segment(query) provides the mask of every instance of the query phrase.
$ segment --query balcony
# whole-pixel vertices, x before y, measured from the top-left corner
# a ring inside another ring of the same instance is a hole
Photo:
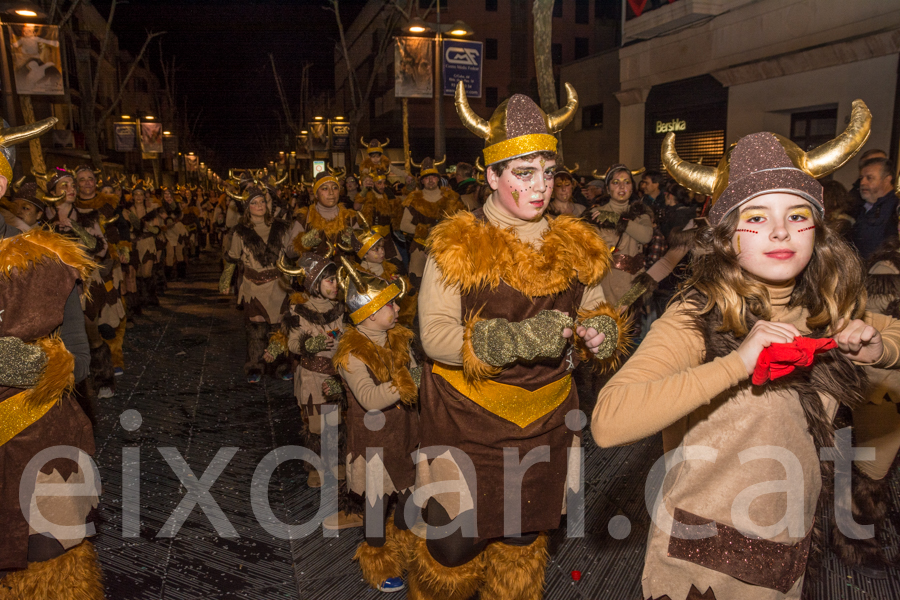
[[[624,26],[623,42],[649,39],[672,32],[695,23],[717,16],[755,0],[673,0],[669,4],[653,8],[657,4],[644,3],[644,8],[639,16],[635,16],[633,11],[628,11],[629,17]]]

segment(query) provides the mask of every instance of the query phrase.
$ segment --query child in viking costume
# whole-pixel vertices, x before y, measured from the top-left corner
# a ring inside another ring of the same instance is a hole
[[[166,223],[166,229],[165,234],[167,242],[166,255],[166,279],[174,282],[175,278],[186,279],[186,259],[189,252],[190,232],[182,221],[183,214],[177,210],[168,216]]]
[[[0,437],[0,510],[4,516],[0,536],[0,597],[56,600],[104,598],[102,575],[93,546],[85,538],[95,533],[87,515],[97,506],[100,481],[93,478],[89,463],[78,454],[92,455],[95,449],[91,423],[72,395],[74,360],[61,338],[69,298],[80,281],[86,281],[96,266],[78,244],[58,234],[38,229],[0,241],[0,307],[4,308],[0,325]],[[47,497],[35,492],[34,486],[48,484],[88,484],[78,495]],[[54,457],[40,462],[35,471],[25,472],[33,456],[50,449]],[[26,510],[21,509],[20,486],[25,486]]]
[[[635,277],[644,269],[645,260],[643,249],[652,239],[654,229],[649,208],[639,201],[632,202],[634,183],[632,173],[625,165],[616,164],[609,169],[605,177],[606,188],[609,195],[609,202],[593,208],[590,215],[599,228],[601,235],[613,253],[612,270],[603,282],[604,290],[608,301],[615,303],[629,290]]]
[[[680,294],[656,322],[637,351],[601,391],[591,420],[593,437],[602,446],[627,444],[661,431],[667,466],[678,473],[666,479],[654,507],[642,582],[644,598],[742,600],[800,598],[809,557],[818,549],[816,514],[822,488],[829,489],[835,465],[824,450],[835,445],[833,418],[839,402],[854,407],[863,402],[865,379],[860,364],[890,369],[900,366],[900,321],[865,311],[864,275],[856,254],[826,226],[821,185],[816,181],[846,163],[867,139],[872,118],[864,103],[856,100],[847,130],[835,140],[806,153],[787,139],[767,132],[741,137],[716,167],[685,164],[676,153],[673,133],[663,141],[663,163],[677,183],[711,197],[710,228],[700,234],[691,275]]]
[[[39,192],[37,184],[33,182],[27,182],[17,188],[14,185],[13,199],[17,209],[16,213],[21,223],[24,227],[22,231],[28,231],[35,228],[40,228],[43,224],[47,207],[42,198],[45,195]]]
[[[417,296],[406,276],[400,274],[398,265],[394,262],[386,260],[386,243],[389,242],[383,229],[371,227],[363,216],[359,214],[358,219],[362,227],[352,232],[350,247],[342,247],[346,252],[354,254],[353,258],[360,261],[357,268],[361,271],[375,276],[394,284],[406,286],[407,292],[398,303],[400,307],[399,320],[400,324],[408,327],[412,326],[417,310]]]
[[[577,110],[577,95],[567,83],[568,103],[562,110],[547,115],[525,95],[514,95],[499,106],[488,122],[470,110],[462,84],[456,88],[456,108],[467,128],[485,140],[484,157],[492,193],[481,210],[458,213],[435,226],[428,239],[429,254],[419,295],[419,316],[422,341],[428,359],[422,376],[419,456],[416,488],[439,482],[452,485],[453,490],[420,499],[429,528],[427,539],[419,540],[410,566],[409,597],[416,600],[465,600],[479,590],[481,600],[538,600],[542,595],[547,559],[547,531],[558,527],[568,491],[580,485],[574,449],[580,447],[580,426],[573,419],[580,405],[571,374],[580,361],[601,362],[626,343],[624,320],[605,302],[601,282],[610,261],[608,248],[592,226],[570,216],[544,217],[552,193],[556,159],[556,133],[569,123]],[[520,489],[506,489],[505,456],[512,450],[520,458],[537,446],[548,448],[547,456],[523,472]],[[450,536],[434,536],[431,529],[452,523]]]
[[[554,187],[553,198],[547,211],[549,215],[570,215],[576,217],[580,217],[585,210],[585,206],[574,202],[575,181],[570,171],[563,166],[559,166],[554,176]],[[576,171],[578,166],[576,162]]]
[[[338,180],[330,174],[322,173],[317,178],[313,186],[314,205],[299,208],[291,230],[294,252],[298,255],[306,251],[312,251],[323,255],[327,253],[329,244],[333,246],[339,242],[342,235],[349,231],[355,224],[356,212],[339,203],[340,186]]]
[[[392,239],[391,232],[398,230],[403,212],[403,207],[388,185],[384,176],[376,175],[373,179],[375,187],[366,194],[360,214],[371,227],[378,231],[384,241],[385,258],[390,260],[399,259],[400,255]]]
[[[88,400],[109,398],[115,395],[115,367],[123,368],[121,349],[125,328],[125,312],[120,290],[117,284],[121,282],[121,270],[115,271],[114,266],[120,261],[110,256],[110,246],[103,232],[100,212],[89,208],[78,208],[76,186],[74,173],[63,168],[54,171],[47,179],[47,187],[54,196],[44,200],[52,206],[48,210],[49,222],[55,231],[79,243],[98,265],[85,282],[85,293],[82,300],[87,331],[91,346],[91,379],[93,393],[88,395]],[[87,411],[93,419],[93,410],[88,407]],[[114,362],[113,349],[117,352]]]
[[[278,268],[294,279],[304,290],[291,295],[289,309],[282,318],[281,331],[272,337],[265,358],[269,363],[286,350],[299,359],[294,375],[294,391],[303,419],[301,435],[305,447],[320,455],[324,420],[323,407],[334,406],[340,456],[346,455],[346,400],[342,383],[331,362],[336,352],[337,342],[344,330],[344,303],[338,300],[337,267],[331,259],[331,253],[325,256],[306,251],[299,259],[296,267],[290,267],[283,258],[278,261]],[[325,518],[323,525],[326,529],[343,529],[362,526],[362,504],[347,493],[346,484],[339,485],[338,512]],[[309,463],[303,463],[308,473],[307,484],[314,489],[322,487],[322,477]],[[344,467],[340,464],[335,475],[338,480],[345,480]]]
[[[403,212],[400,229],[411,236],[409,266],[410,279],[417,288],[423,275],[427,255],[426,240],[431,229],[442,219],[466,208],[457,195],[449,186],[439,187],[440,175],[430,158],[423,159],[419,179],[422,189],[417,189],[410,193],[403,202]]]
[[[372,139],[367,146],[361,137],[360,142],[367,153],[367,157],[362,162],[359,167],[360,177],[373,176],[379,175],[386,177],[390,174],[391,166],[391,161],[384,151],[390,141],[388,138],[383,145],[376,139]]]
[[[407,568],[414,537],[406,520],[404,510],[412,494],[415,478],[415,464],[411,455],[419,445],[417,403],[418,396],[416,378],[422,373],[416,367],[410,348],[413,332],[397,324],[398,301],[405,291],[402,287],[355,270],[346,257],[341,257],[343,266],[339,273],[339,280],[353,325],[341,337],[333,363],[349,389],[347,418],[348,450],[346,457],[346,477],[350,491],[366,498],[366,538],[357,549],[354,560],[358,560],[365,580],[373,588],[389,592],[403,589],[402,575]],[[371,514],[377,514],[380,524],[367,522]],[[370,451],[376,451],[379,456],[369,460]],[[395,503],[394,515],[389,515],[389,508]]]
[[[288,290],[276,265],[281,254],[290,249],[289,223],[272,218],[263,190],[254,186],[248,186],[240,197],[244,213],[238,225],[234,228],[230,247],[225,255],[226,265],[220,281],[219,291],[224,294],[228,293],[232,276],[238,264],[242,265],[241,283],[238,292],[238,302],[243,304],[243,311],[247,333],[248,358],[244,368],[249,383],[259,383],[264,370],[263,356],[268,344],[269,337],[279,326],[280,320],[288,305]]]

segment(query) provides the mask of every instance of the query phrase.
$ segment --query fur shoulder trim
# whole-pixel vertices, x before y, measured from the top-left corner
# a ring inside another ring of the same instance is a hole
[[[587,286],[596,286],[609,270],[610,252],[597,231],[582,220],[565,215],[551,220],[549,229],[544,234],[541,250],[519,240],[513,233],[479,219],[469,212],[461,212],[445,220],[434,227],[429,238],[429,251],[441,270],[443,281],[446,285],[458,286],[464,294],[483,286],[495,289],[501,281],[530,297],[546,296],[564,291],[576,280]]]
[[[13,237],[0,240],[0,276],[10,277],[12,269],[24,270],[35,267],[39,263],[45,260],[53,260],[67,265],[75,269],[83,281],[87,281],[91,273],[98,265],[90,259],[81,246],[72,240],[60,234],[44,229],[35,229]]]
[[[240,237],[244,245],[253,256],[256,261],[261,265],[274,267],[283,249],[284,238],[290,228],[290,224],[280,219],[274,219],[271,224],[267,240],[263,240],[252,227],[239,222],[234,228],[234,233]]]
[[[347,327],[340,339],[337,350],[332,361],[333,367],[347,369],[351,355],[363,362],[379,382],[384,383],[390,381],[401,394],[401,401],[407,404],[415,403],[418,394],[408,369],[410,361],[410,344],[414,335],[412,331],[398,324],[388,332],[388,347],[378,346],[354,327]]]
[[[119,204],[119,200],[115,195],[102,193],[98,193],[90,200],[77,199],[77,204],[79,208],[89,208],[93,210],[98,210],[105,206],[110,206],[114,208]]]
[[[414,210],[426,218],[431,219],[439,219],[445,216],[449,216],[466,209],[458,194],[448,187],[441,188],[441,199],[436,202],[429,202],[425,198],[422,190],[417,189],[410,193],[403,202],[403,206]]]

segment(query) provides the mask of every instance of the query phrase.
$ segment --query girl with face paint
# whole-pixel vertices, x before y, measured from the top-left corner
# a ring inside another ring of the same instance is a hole
[[[740,139],[716,168],[685,164],[676,154],[673,133],[663,142],[663,162],[677,183],[713,197],[708,229],[700,231],[690,277],[630,359],[601,390],[592,417],[592,434],[601,446],[626,444],[661,431],[667,467],[679,472],[667,480],[654,507],[642,581],[643,598],[713,597],[750,599],[801,598],[808,558],[822,542],[814,533],[820,496],[829,499],[834,469],[851,469],[849,461],[839,466],[821,460],[836,443],[834,416],[840,403],[855,409],[866,405],[864,367],[900,368],[900,321],[866,311],[862,268],[857,255],[827,226],[821,185],[816,181],[848,161],[868,136],[871,116],[859,100],[840,144],[829,143],[806,153],[783,137],[761,132]],[[836,553],[877,564],[879,544],[868,536],[852,549],[845,523],[832,525]],[[859,484],[860,473],[854,473],[853,501],[846,488],[834,490],[852,507],[854,523],[877,521],[878,515],[860,515],[859,510],[874,503],[872,481]],[[740,555],[740,565],[726,558]]]

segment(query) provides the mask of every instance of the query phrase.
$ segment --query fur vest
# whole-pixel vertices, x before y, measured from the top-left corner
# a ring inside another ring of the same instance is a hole
[[[272,221],[267,241],[262,239],[253,227],[240,223],[234,227],[234,234],[240,237],[244,246],[259,264],[269,268],[274,268],[279,257],[284,247],[284,238],[290,228],[290,223],[277,219]]]

